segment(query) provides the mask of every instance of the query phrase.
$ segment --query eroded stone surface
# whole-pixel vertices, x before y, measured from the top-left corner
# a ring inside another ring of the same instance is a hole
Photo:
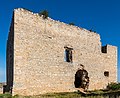
[[[89,90],[100,89],[101,89],[105,88],[108,83],[117,81],[117,47],[109,45],[107,45],[107,53],[102,53],[101,50],[101,45],[100,38],[99,34],[94,33],[89,31],[85,29],[74,26],[71,26],[61,22],[53,20],[49,18],[44,20],[43,18],[38,15],[23,9],[15,9],[14,12],[14,18],[12,22],[14,25],[11,29],[9,35],[9,36],[12,40],[9,39],[8,42],[13,44],[12,45],[13,53],[12,57],[7,57],[8,64],[7,62],[7,68],[9,68],[8,73],[8,77],[7,75],[8,80],[7,85],[11,85],[11,80],[13,80],[13,94],[28,95],[37,95],[42,93],[55,92],[72,92],[76,90],[74,83],[75,79],[75,74],[80,66],[79,65],[79,64],[83,64],[88,73],[89,79]],[[72,53],[72,63],[65,62],[64,57],[65,48],[66,46],[71,48],[72,47],[73,48]],[[105,70],[109,72],[109,77],[104,76],[104,75]],[[10,60],[11,58],[13,63],[11,65]],[[12,71],[9,71],[13,69],[13,73],[9,73]],[[11,54],[10,50],[7,54]],[[9,77],[12,75],[13,79]],[[9,45],[8,50],[10,47]]]

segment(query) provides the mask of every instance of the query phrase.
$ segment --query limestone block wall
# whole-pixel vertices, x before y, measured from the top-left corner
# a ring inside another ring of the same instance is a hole
[[[49,18],[44,20],[43,18],[38,15],[23,9],[15,9],[14,12],[14,61],[13,90],[13,94],[28,95],[37,95],[42,93],[53,92],[71,92],[76,90],[76,89],[74,85],[75,78],[75,74],[80,66],[79,65],[79,64],[83,64],[88,72],[88,75],[90,79],[89,90],[100,89],[105,88],[108,83],[117,81],[117,48],[114,46],[107,45],[107,53],[102,53],[101,49],[101,45],[100,38],[99,34],[94,33],[89,31],[85,29],[74,26],[71,26],[61,22],[57,21],[55,21]],[[73,58],[71,63],[65,61],[65,48],[66,46],[72,48],[73,48],[72,53]],[[104,74],[105,71],[109,72],[109,76],[107,78]]]

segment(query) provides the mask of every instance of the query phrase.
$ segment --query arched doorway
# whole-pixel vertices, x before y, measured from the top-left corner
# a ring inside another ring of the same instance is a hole
[[[83,69],[80,69],[76,72],[75,77],[75,82],[74,83],[76,88],[84,88],[82,89],[87,90],[89,85],[89,81],[88,72],[87,71]]]

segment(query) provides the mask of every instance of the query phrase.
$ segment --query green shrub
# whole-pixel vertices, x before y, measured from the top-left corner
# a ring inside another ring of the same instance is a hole
[[[120,83],[112,83],[108,84],[107,88],[110,90],[120,90]]]
[[[12,98],[12,95],[10,94],[0,94],[0,98]]]
[[[49,15],[48,11],[46,10],[44,10],[40,12],[39,15],[40,16],[42,16],[43,14],[43,19],[47,19]]]
[[[72,22],[70,22],[69,25],[76,25]]]

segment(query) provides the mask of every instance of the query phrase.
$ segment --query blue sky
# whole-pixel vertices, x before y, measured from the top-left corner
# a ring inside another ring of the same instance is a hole
[[[5,81],[5,76],[6,56],[6,43],[10,25],[13,9],[18,8],[25,8],[30,10],[34,12],[38,12],[42,10],[48,10],[49,12],[49,16],[54,19],[57,20],[59,20],[66,23],[74,22],[75,24],[76,25],[89,30],[91,29],[101,35],[102,46],[103,45],[110,44],[118,47],[119,50],[120,46],[120,4],[120,0],[4,0],[0,2],[0,82]],[[120,61],[118,57],[118,70],[119,70]],[[118,78],[119,82],[120,80],[120,75]],[[120,55],[120,52],[118,52],[118,56]]]

